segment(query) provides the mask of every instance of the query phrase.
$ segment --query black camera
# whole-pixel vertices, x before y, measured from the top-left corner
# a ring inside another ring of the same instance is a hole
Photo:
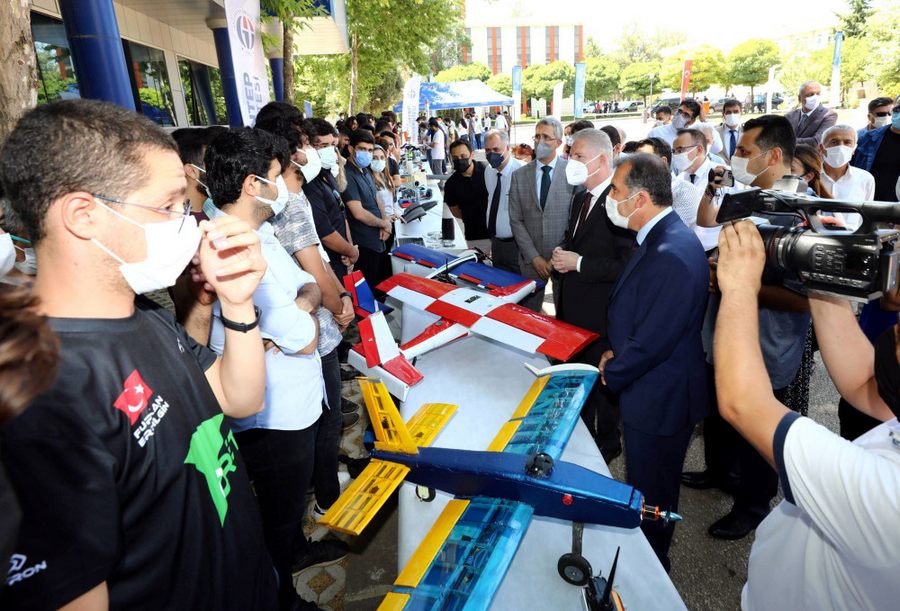
[[[899,258],[895,247],[900,231],[875,225],[900,223],[900,204],[887,202],[855,202],[821,199],[797,193],[757,189],[750,189],[725,195],[716,219],[719,224],[762,214],[769,221],[781,217],[793,217],[805,221],[804,226],[781,226],[767,222],[757,225],[766,247],[767,264],[784,273],[786,280],[799,280],[807,290],[827,293],[857,301],[867,302],[896,287]],[[827,213],[853,213],[861,215],[863,224],[853,232],[842,227],[826,226]]]

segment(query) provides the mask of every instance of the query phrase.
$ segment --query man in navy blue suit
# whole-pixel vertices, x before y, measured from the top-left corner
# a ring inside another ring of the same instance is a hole
[[[610,350],[605,353],[599,365],[606,385],[619,396],[623,420],[627,481],[644,494],[646,503],[677,511],[681,469],[693,427],[707,414],[706,378],[701,330],[708,294],[709,273],[707,259],[699,240],[672,210],[671,176],[667,165],[655,155],[637,154],[619,159],[606,202],[607,214],[614,224],[637,231],[638,246],[612,290],[608,309]],[[641,528],[667,572],[670,567],[668,552],[675,525],[646,521]]]

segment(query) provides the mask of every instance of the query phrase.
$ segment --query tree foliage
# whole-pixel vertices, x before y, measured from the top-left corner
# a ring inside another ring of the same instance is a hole
[[[491,70],[484,64],[478,62],[474,62],[469,64],[460,64],[443,70],[434,76],[434,81],[443,83],[476,79],[485,82],[492,76]]]
[[[618,40],[616,49],[611,56],[613,60],[625,66],[633,63],[646,62],[658,62],[662,59],[661,50],[683,44],[686,40],[686,35],[682,32],[675,32],[662,29],[658,29],[652,34],[647,34],[637,22],[631,22],[624,26]]]
[[[727,83],[753,87],[768,81],[768,75],[770,68],[778,64],[781,60],[781,55],[779,49],[772,41],[763,39],[751,39],[736,46],[728,56],[728,71],[724,78]]]
[[[704,91],[714,84],[719,84],[725,81],[726,66],[724,56],[720,50],[704,44],[689,51],[681,51],[665,58],[662,63],[660,82],[663,87],[677,91],[681,89],[683,65],[686,58],[692,58],[692,70],[690,84],[691,91]]]
[[[611,97],[618,90],[620,66],[607,57],[590,57],[585,60],[586,67],[585,90],[584,94],[586,100],[598,100]]]
[[[560,60],[544,65],[531,65],[523,71],[523,89],[526,95],[539,99],[552,100],[554,86],[560,81],[564,82],[563,96],[571,96],[574,91],[574,79],[575,71],[572,65]]]
[[[506,96],[512,96],[512,79],[510,75],[501,73],[491,76],[486,83],[491,89]]]
[[[897,95],[900,91],[900,30],[900,0],[892,0],[882,4],[879,9],[871,18],[868,25],[868,38],[872,44],[869,67],[871,76],[886,95]]]
[[[619,80],[619,86],[623,94],[644,97],[650,95],[651,85],[651,80],[650,76],[654,74],[654,89],[658,91],[660,88],[659,81],[660,69],[660,63],[652,62],[641,62],[633,63],[627,66],[622,71]]]
[[[860,38],[866,35],[867,27],[867,22],[874,12],[871,6],[870,0],[847,0],[849,12],[838,15],[841,22],[840,28],[844,33],[847,38]]]

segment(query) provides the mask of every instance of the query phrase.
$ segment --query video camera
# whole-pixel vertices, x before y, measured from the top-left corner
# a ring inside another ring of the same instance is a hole
[[[806,289],[830,294],[860,302],[873,300],[896,287],[900,252],[894,250],[900,231],[876,227],[875,223],[900,223],[900,204],[887,202],[856,202],[822,199],[799,193],[757,189],[750,189],[725,195],[716,219],[720,224],[761,214],[768,216],[789,215],[805,220],[808,227],[784,227],[765,223],[757,225],[766,247],[767,264],[802,282]],[[862,225],[854,231],[836,227],[826,227],[818,213],[857,213],[863,218]]]

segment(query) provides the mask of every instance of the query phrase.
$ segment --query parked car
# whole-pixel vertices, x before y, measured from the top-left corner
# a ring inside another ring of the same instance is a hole
[[[644,109],[644,104],[642,101],[630,100],[626,100],[618,102],[618,106],[613,112],[640,112]]]
[[[598,102],[586,102],[583,104],[582,111],[583,113],[592,114],[596,114],[602,111],[597,107],[601,104]]]
[[[765,112],[766,108],[766,98],[765,94],[758,94],[754,96],[754,103],[751,111],[761,112]],[[779,93],[774,93],[772,96],[772,109],[777,110],[784,101],[783,96]]]

